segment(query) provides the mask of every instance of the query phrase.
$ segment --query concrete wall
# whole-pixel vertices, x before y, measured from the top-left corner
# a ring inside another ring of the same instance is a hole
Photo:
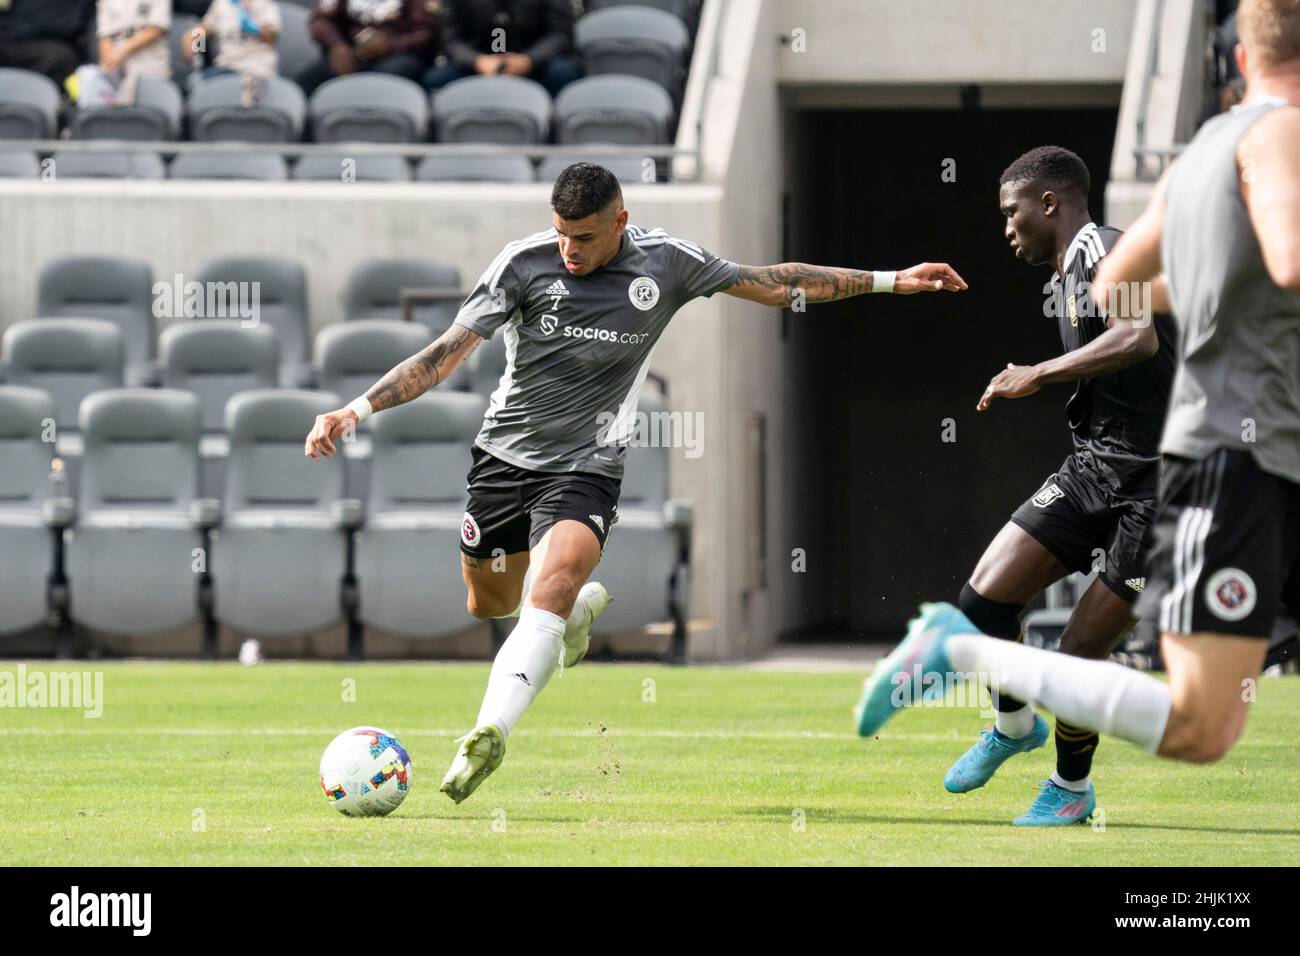
[[[783,43],[779,59],[779,80],[786,85],[837,84],[1019,84],[1118,83],[1123,79],[1134,0],[906,0],[814,0],[810,2],[775,0],[775,25]],[[1095,52],[1096,30],[1105,30],[1106,52]]]

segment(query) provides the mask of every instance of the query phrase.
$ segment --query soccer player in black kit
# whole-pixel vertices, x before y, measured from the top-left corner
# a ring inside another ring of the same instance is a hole
[[[1014,641],[1022,638],[1020,616],[1029,600],[1069,573],[1099,571],[1069,618],[1059,650],[1078,657],[1104,659],[1135,621],[1131,608],[1145,584],[1145,534],[1155,515],[1160,441],[1175,363],[1174,334],[1163,285],[1155,282],[1150,303],[1129,303],[1114,312],[1127,318],[1106,318],[1094,307],[1090,290],[1100,262],[1122,233],[1092,222],[1088,208],[1090,174],[1079,156],[1058,146],[1034,148],[1014,161],[1001,175],[999,200],[1007,238],[1016,257],[1032,265],[1054,267],[1045,312],[1058,319],[1065,354],[1033,366],[1010,365],[992,379],[976,407],[984,412],[995,399],[1025,397],[1052,383],[1078,382],[1066,408],[1075,450],[1015,513],[989,546],[959,597],[959,607],[983,633]],[[1097,805],[1089,774],[1099,735],[1056,720],[1056,770],[1016,825],[1051,826],[1085,822]],[[996,723],[950,768],[943,784],[950,792],[963,793],[983,786],[1007,758],[1045,745],[1047,722],[1023,701],[995,693]]]

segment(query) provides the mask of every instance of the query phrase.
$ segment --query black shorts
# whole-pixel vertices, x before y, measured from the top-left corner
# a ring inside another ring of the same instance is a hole
[[[610,529],[617,520],[617,505],[621,484],[619,480],[588,473],[544,473],[516,467],[475,446],[472,451],[473,463],[467,477],[469,498],[461,528],[461,551],[473,557],[488,558],[531,550],[550,527],[561,520],[572,519],[587,525],[596,535],[603,550]]]
[[[1261,470],[1250,452],[1224,448],[1198,461],[1166,455],[1162,467],[1159,517],[1153,529],[1154,545],[1150,552],[1149,585],[1137,609],[1142,616],[1153,620],[1162,631],[1178,633],[1217,633],[1268,638],[1286,608],[1293,617],[1300,616],[1300,485]]]
[[[1145,587],[1147,534],[1156,514],[1156,497],[1126,497],[1113,493],[1109,483],[1072,453],[1035,494],[1016,510],[1010,520],[1038,541],[1071,572],[1090,573],[1096,569],[1102,581],[1124,600],[1133,603]]]

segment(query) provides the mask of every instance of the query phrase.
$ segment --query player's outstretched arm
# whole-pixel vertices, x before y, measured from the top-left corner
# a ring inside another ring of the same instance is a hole
[[[741,266],[739,276],[733,285],[723,290],[726,294],[771,306],[786,307],[797,301],[816,303],[833,301],[876,291],[909,294],[926,291],[960,291],[967,288],[967,283],[946,263],[923,263],[895,273],[884,273],[797,263],[782,263],[768,266]],[[892,281],[892,287],[883,287],[876,285],[880,276]]]
[[[363,401],[369,404],[368,414],[409,402],[446,379],[469,355],[483,339],[480,335],[462,326],[453,325],[430,345],[396,366],[367,391]],[[305,455],[319,461],[320,456],[331,457],[336,450],[335,441],[361,421],[355,402],[346,407],[318,416],[306,440]]]

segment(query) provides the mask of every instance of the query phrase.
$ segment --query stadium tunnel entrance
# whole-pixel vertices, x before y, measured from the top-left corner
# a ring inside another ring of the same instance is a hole
[[[1032,364],[1062,351],[1057,326],[1043,312],[1044,288],[1053,274],[1049,267],[1031,268],[1013,258],[997,203],[999,174],[1016,156],[1037,145],[1056,144],[1079,152],[1092,173],[1091,212],[1100,224],[1117,118],[1116,109],[802,110],[787,114],[785,259],[871,269],[898,269],[923,261],[947,261],[968,281],[970,289],[960,294],[861,297],[784,315],[784,362],[789,388],[784,449],[772,466],[783,470],[790,537],[783,550],[806,549],[806,572],[787,576],[785,639],[895,639],[921,600],[955,600],[987,543],[1021,502],[1057,468],[1071,447],[1063,408],[1074,386],[1056,385],[1025,399],[997,402],[984,414],[974,408],[990,378],[1009,363]]]

